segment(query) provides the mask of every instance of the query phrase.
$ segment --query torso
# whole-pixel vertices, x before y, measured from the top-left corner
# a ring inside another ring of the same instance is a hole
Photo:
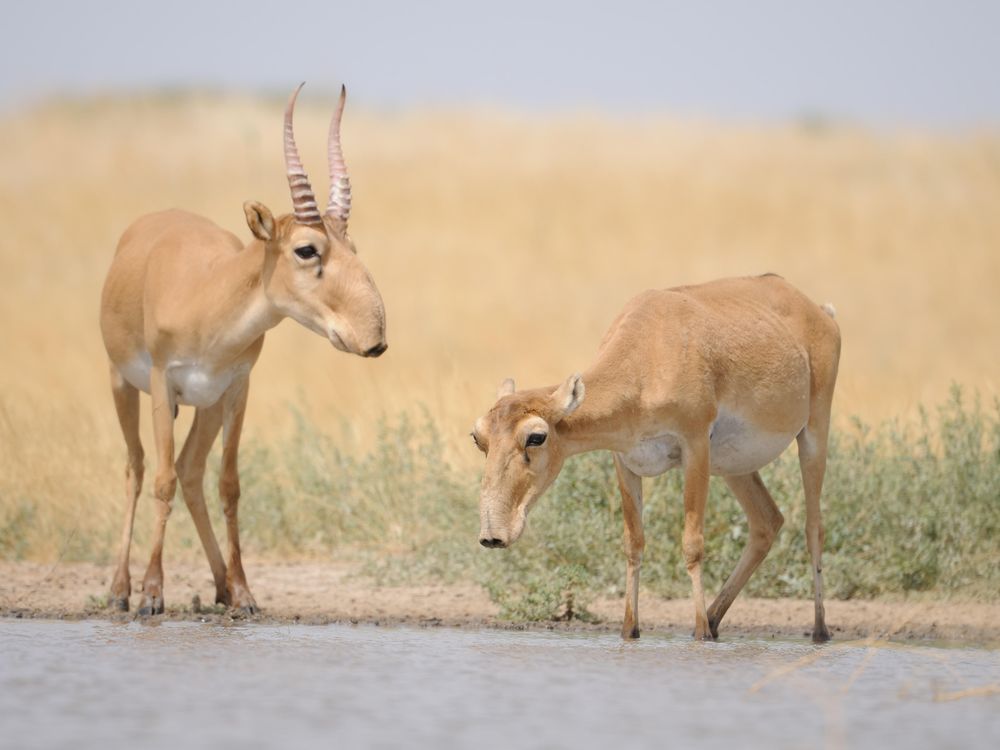
[[[766,278],[724,280],[700,286],[646,293],[633,300],[604,340],[605,359],[639,385],[639,416],[636,442],[620,454],[627,468],[642,476],[655,476],[684,463],[683,429],[707,429],[710,439],[710,472],[717,475],[742,475],[752,473],[778,458],[808,422],[811,369],[807,332],[800,319],[789,315],[793,295],[801,295],[780,278]],[[631,369],[618,364],[640,355],[648,359]],[[816,307],[814,320],[832,326],[830,319]],[[678,379],[675,363],[684,358],[683,378]],[[664,372],[651,365],[658,360],[669,364]]]
[[[193,328],[198,322],[185,320],[194,300],[201,301],[206,293],[200,279],[211,278],[213,262],[244,251],[237,238],[202,217],[178,211],[168,211],[141,217],[124,233],[106,281],[102,301],[101,324],[105,345],[112,363],[127,382],[146,393],[150,393],[150,376],[160,330],[159,321],[165,318],[177,331]],[[224,337],[216,337],[205,342],[198,340],[161,364],[176,403],[202,408],[213,405],[233,383],[247,375],[259,355],[263,341],[261,336],[248,346],[244,343],[235,345]],[[151,301],[146,281],[148,274],[155,274],[157,280],[174,279],[172,286],[156,288],[156,298]],[[230,328],[239,329],[243,322],[238,320]]]

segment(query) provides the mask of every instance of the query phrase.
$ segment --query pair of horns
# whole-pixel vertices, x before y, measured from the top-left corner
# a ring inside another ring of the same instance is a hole
[[[284,121],[284,147],[286,167],[296,222],[304,224],[321,224],[322,220],[314,193],[299,156],[293,133],[293,111],[298,94],[303,86],[303,81],[292,94],[286,107]],[[338,104],[330,123],[328,142],[328,153],[330,189],[326,214],[342,222],[346,228],[351,206],[351,188],[340,140],[340,126],[346,99],[346,88],[342,86]]]

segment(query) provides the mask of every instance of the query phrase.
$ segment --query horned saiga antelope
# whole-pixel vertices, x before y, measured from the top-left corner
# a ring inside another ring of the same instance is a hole
[[[806,506],[806,537],[812,565],[815,594],[814,642],[830,639],[824,616],[821,562],[823,538],[819,499],[825,470],[831,406],[840,353],[840,335],[830,306],[819,307],[782,278],[770,274],[759,277],[720,280],[700,285],[644,292],[629,302],[604,337],[593,365],[582,374],[574,374],[559,386],[515,392],[513,380],[505,381],[491,410],[477,421],[471,436],[487,458],[480,495],[481,545],[506,548],[521,536],[529,510],[557,476],[567,456],[595,450],[612,451],[622,499],[627,570],[623,638],[638,638],[638,583],[644,540],[642,518],[642,477],[655,476],[677,466],[684,470],[684,523],[682,548],[693,591],[696,639],[717,638],[719,623],[741,589],[767,554],[784,520],[758,472],[797,440]],[[710,607],[706,607],[702,581],[704,515],[710,474],[722,475],[747,515],[750,536],[739,562]]]
[[[246,220],[254,239],[244,246],[236,236],[200,216],[176,210],[147,215],[134,222],[122,235],[102,292],[100,323],[109,358],[113,397],[127,448],[125,513],[120,552],[110,594],[111,605],[127,611],[130,593],[129,555],[135,509],[143,478],[143,451],[139,434],[139,390],[150,393],[157,463],[154,488],[156,519],[151,558],[143,581],[139,614],[157,614],[164,610],[162,556],[165,529],[178,480],[210,564],[216,588],[216,601],[252,613],[257,609],[241,564],[237,511],[240,494],[237,454],[247,400],[249,375],[261,351],[265,332],[288,316],[327,339],[339,350],[373,358],[386,351],[384,305],[373,279],[359,257],[347,230],[351,204],[351,187],[341,148],[340,126],[346,95],[343,87],[329,130],[330,193],[326,211],[322,215],[299,157],[293,133],[293,110],[301,85],[289,98],[284,118],[284,156],[294,212],[275,218],[269,208],[253,200],[243,204]],[[224,509],[229,545],[228,561],[223,560],[205,507],[203,484],[207,455],[221,429],[223,438],[219,491]],[[196,407],[192,428],[175,462],[173,424],[179,404]]]

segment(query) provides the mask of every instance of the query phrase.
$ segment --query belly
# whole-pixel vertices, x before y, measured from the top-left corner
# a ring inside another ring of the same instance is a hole
[[[249,371],[249,365],[242,365],[224,370],[212,371],[196,363],[185,363],[168,366],[167,371],[168,382],[179,404],[203,408],[214,405],[236,379]]]
[[[677,436],[670,434],[666,434],[644,439],[628,452],[621,455],[622,461],[628,469],[640,476],[650,477],[659,475],[680,464],[682,459],[681,442]]]
[[[124,379],[134,387],[147,393],[150,393],[150,382],[151,358],[148,352],[141,352],[124,364],[118,365],[118,369]]]
[[[804,426],[804,422],[787,431],[772,432],[759,429],[740,415],[721,410],[710,431],[710,470],[712,474],[723,475],[742,475],[754,472],[776,459],[791,443]]]
[[[710,431],[710,473],[717,475],[730,475],[735,476],[749,474],[775,460],[791,443],[802,429],[804,423],[786,431],[773,432],[761,430],[738,414],[721,410]],[[642,439],[636,446],[626,453],[621,454],[622,462],[635,474],[646,477],[657,476],[683,463],[683,444],[679,436],[671,433]]]
[[[224,370],[213,371],[197,363],[180,362],[167,365],[167,381],[176,403],[203,408],[214,405],[234,381],[248,372],[250,367],[247,363]],[[119,371],[130,384],[146,393],[150,393],[151,356],[146,352],[141,352],[128,362],[118,366]]]

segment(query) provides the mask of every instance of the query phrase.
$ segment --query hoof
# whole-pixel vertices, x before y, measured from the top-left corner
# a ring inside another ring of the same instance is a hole
[[[820,629],[813,629],[811,641],[816,644],[825,643],[831,640],[831,636],[827,628],[825,626]]]
[[[640,631],[637,625],[630,628],[626,627],[622,629],[622,640],[636,640],[640,638]]]
[[[713,640],[718,640],[719,635],[718,630],[719,622],[718,620],[710,619],[709,622],[709,629],[711,636]]]
[[[154,597],[144,596],[141,605],[137,612],[139,616],[143,617],[164,614],[164,603],[162,597]]]
[[[111,596],[108,601],[108,608],[114,611],[125,612],[129,611],[129,598],[126,596],[119,597]]]
[[[242,618],[251,617],[260,613],[260,610],[254,602],[251,602],[246,604],[229,607],[229,613],[231,617],[238,618]]]
[[[231,587],[225,596],[225,603],[231,614],[242,617],[252,616],[258,614],[260,610],[254,598],[248,589],[244,586]]]

